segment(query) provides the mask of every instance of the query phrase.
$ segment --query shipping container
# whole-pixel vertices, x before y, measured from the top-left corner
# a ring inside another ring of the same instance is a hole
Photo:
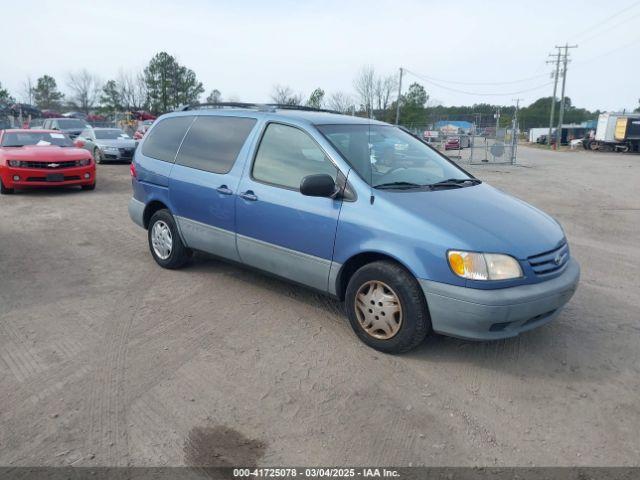
[[[614,139],[617,141],[624,141],[626,136],[627,124],[628,120],[627,117],[618,117],[615,124]]]
[[[585,148],[609,152],[638,152],[640,145],[640,114],[610,113],[604,113],[599,116],[594,140],[591,140],[584,143]]]
[[[640,140],[640,114],[639,116],[630,119],[627,126],[626,136],[626,140]]]
[[[614,135],[616,126],[616,122],[618,118],[621,114],[613,113],[604,113],[599,115],[595,136],[595,140],[602,142],[616,142]]]
[[[636,140],[640,139],[640,115],[629,114],[622,117],[619,117],[616,122],[615,139],[619,141]]]

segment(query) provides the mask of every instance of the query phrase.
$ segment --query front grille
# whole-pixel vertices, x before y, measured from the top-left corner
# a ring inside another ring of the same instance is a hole
[[[135,149],[133,148],[119,148],[120,156],[123,158],[132,158]]]
[[[567,263],[569,259],[569,248],[567,243],[564,241],[560,246],[553,250],[549,251],[529,257],[528,256],[528,261],[533,271],[538,275],[547,275],[555,272],[563,268]]]
[[[518,328],[521,328],[544,320],[554,314],[556,310],[553,310],[537,315],[528,319],[523,323],[520,324]],[[489,329],[490,332],[498,332],[503,331],[508,328],[511,324],[516,322],[501,322],[492,324]]]
[[[24,161],[20,161],[20,168],[46,169],[56,169],[69,168],[79,166],[79,161],[56,161],[48,162]]]
[[[47,177],[33,177],[33,176],[27,178],[27,182],[43,182],[47,181]],[[80,180],[80,176],[74,175],[70,176],[64,176],[64,180],[62,181],[67,181]]]
[[[541,314],[540,314],[531,318],[525,322],[522,326],[529,325],[543,320],[554,314],[556,310],[552,310]]]

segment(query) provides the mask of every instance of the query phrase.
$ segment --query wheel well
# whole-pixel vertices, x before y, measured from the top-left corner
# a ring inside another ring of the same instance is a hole
[[[148,204],[145,208],[143,216],[143,220],[144,228],[148,228],[149,221],[155,212],[162,209],[167,209],[166,205],[160,201],[154,200]]]
[[[410,272],[408,268],[396,259],[388,255],[376,252],[365,252],[356,255],[350,258],[344,263],[336,280],[336,294],[340,300],[344,300],[346,290],[350,279],[355,272],[360,268],[365,265],[376,261],[385,260],[393,262],[401,266]]]

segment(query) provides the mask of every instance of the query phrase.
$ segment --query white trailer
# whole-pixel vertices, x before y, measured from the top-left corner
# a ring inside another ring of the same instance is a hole
[[[549,130],[547,127],[543,127],[545,128],[531,128],[529,131],[529,142],[532,143],[536,143],[539,138],[543,135],[547,135]]]
[[[616,121],[621,114],[613,113],[603,113],[599,115],[595,136],[595,140],[599,142],[608,142],[612,143],[616,142],[614,137]]]
[[[635,115],[615,112],[607,112],[599,115],[595,134],[594,138],[584,142],[584,147],[591,150],[596,150],[608,152],[618,151],[619,152],[626,152],[638,147],[634,143],[623,138],[616,138],[616,126],[627,117],[635,117]]]

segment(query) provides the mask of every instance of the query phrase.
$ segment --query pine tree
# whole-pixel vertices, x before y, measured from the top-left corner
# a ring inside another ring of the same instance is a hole
[[[52,77],[48,75],[45,75],[37,79],[36,85],[33,89],[33,95],[34,101],[37,107],[43,110],[59,110],[61,107],[64,96],[65,95],[58,90],[56,80]]]
[[[148,93],[151,111],[155,113],[161,113],[176,109],[182,105],[193,103],[197,103],[200,96],[204,91],[202,83],[198,81],[195,74],[192,70],[180,65],[174,57],[165,52],[160,52],[153,57],[144,71],[144,77]]]

